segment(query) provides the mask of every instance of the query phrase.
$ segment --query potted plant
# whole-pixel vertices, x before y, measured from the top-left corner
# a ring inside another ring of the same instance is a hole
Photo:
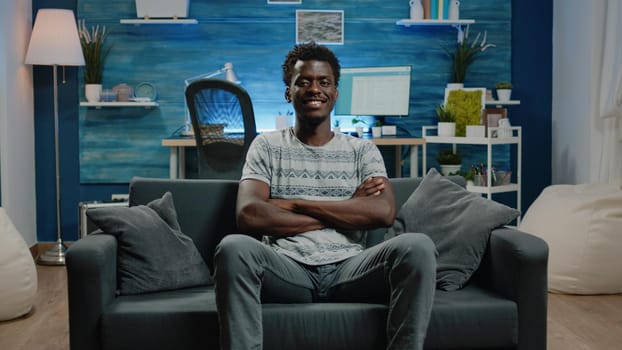
[[[512,83],[503,81],[502,82],[498,82],[495,84],[495,88],[497,93],[497,96],[499,101],[509,101],[511,96],[512,88],[513,88]]]
[[[378,138],[382,136],[382,123],[380,120],[376,120],[373,125],[371,129],[372,129],[372,135],[374,138]]]
[[[366,122],[362,119],[360,119],[356,117],[355,116],[352,120],[352,124],[355,128],[358,137],[362,137],[364,132],[364,128],[362,125],[358,125],[358,124],[362,124],[366,126],[368,126],[367,122]]]
[[[105,59],[111,48],[104,48],[105,40],[108,34],[105,26],[102,27],[98,26],[87,28],[84,20],[78,21],[78,29],[81,46],[85,61],[84,71],[85,95],[89,102],[99,102],[102,88],[103,67]]]
[[[448,49],[445,50],[451,59],[451,79],[450,84],[461,84],[453,87],[463,87],[468,68],[482,52],[491,47],[495,47],[495,44],[486,43],[487,36],[487,32],[484,32],[481,42],[479,42],[481,32],[477,34],[475,40],[470,44],[468,40],[468,27],[463,39],[457,43],[453,52]]]
[[[339,119],[335,119],[334,123],[333,132],[337,133],[341,132],[340,124],[340,120]]]
[[[435,110],[438,120],[437,126],[438,128],[438,136],[445,137],[455,137],[456,117],[455,112],[447,106],[443,105],[438,105]]]
[[[460,173],[462,157],[459,151],[454,152],[452,149],[444,149],[439,152],[436,159],[439,164],[441,168],[441,173],[446,176],[448,175]]]

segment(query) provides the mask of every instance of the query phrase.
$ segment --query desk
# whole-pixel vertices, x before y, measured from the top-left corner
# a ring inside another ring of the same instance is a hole
[[[419,176],[418,165],[418,145],[425,145],[425,139],[419,138],[392,136],[385,136],[380,138],[365,137],[378,146],[395,146],[396,150],[395,155],[395,173],[399,178],[402,174],[401,169],[402,161],[401,156],[402,146],[411,146],[410,155],[410,175]],[[185,147],[196,147],[196,142],[194,137],[180,136],[173,136],[162,140],[162,146],[166,147],[170,147],[169,162],[169,178],[185,178]]]

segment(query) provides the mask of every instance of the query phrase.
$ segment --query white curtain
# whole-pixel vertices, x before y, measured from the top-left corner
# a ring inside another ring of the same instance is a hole
[[[590,174],[592,182],[613,184],[622,187],[622,34],[622,0],[605,0],[602,26],[596,29],[595,38],[601,38],[600,43],[596,43],[596,57],[600,56],[600,60],[595,60],[595,64],[600,64],[600,81],[598,93],[598,111],[595,116],[594,124],[600,137],[593,138],[592,147],[600,153],[600,158]]]

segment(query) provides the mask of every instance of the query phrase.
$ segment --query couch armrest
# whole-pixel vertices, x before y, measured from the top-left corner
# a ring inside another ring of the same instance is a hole
[[[527,350],[546,349],[547,327],[547,282],[548,246],[545,241],[535,236],[510,228],[494,229],[491,235],[486,265],[491,280],[487,281],[495,292],[516,302],[518,309],[519,335],[518,349]]]
[[[114,236],[102,234],[91,234],[71,245],[66,254],[66,262],[68,286],[69,319],[70,333],[70,350],[93,350],[100,349],[100,343],[99,324],[103,310],[115,299],[116,288],[117,242]]]

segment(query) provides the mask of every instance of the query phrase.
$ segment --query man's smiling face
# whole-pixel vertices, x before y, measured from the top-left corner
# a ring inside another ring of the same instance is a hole
[[[294,70],[294,74],[290,83],[285,92],[285,96],[288,102],[292,102],[293,106],[296,111],[297,118],[302,121],[318,124],[330,118],[330,114],[338,96],[338,92],[332,68],[328,62],[315,60],[303,61],[299,60],[295,65]]]

